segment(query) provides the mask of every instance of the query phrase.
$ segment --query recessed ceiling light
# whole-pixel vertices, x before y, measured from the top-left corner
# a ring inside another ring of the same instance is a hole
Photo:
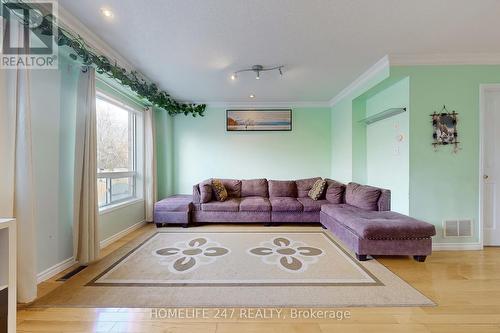
[[[114,15],[112,11],[108,8],[101,8],[100,10],[102,15],[108,18],[112,18]]]
[[[255,98],[255,95],[254,94],[250,94],[249,97],[251,98]]]

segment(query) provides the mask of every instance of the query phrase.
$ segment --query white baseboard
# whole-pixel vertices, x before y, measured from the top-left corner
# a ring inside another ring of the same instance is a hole
[[[76,264],[75,258],[71,257],[37,274],[37,284],[47,280]]]
[[[101,241],[100,242],[100,248],[102,249],[114,242],[125,236],[130,233],[138,229],[146,224],[146,221],[141,221],[127,228],[108,238]]]
[[[432,246],[432,250],[435,251],[465,251],[478,250],[482,250],[483,248],[482,244],[476,243],[433,243]]]
[[[37,284],[47,280],[76,264],[78,262],[72,257],[71,257],[37,274]],[[141,221],[124,230],[100,242],[100,247],[101,249],[118,240],[121,238],[146,224],[146,221]]]

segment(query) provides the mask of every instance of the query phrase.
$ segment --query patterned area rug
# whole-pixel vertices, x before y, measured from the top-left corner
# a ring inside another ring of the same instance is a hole
[[[153,233],[134,241],[78,274],[56,290],[36,302],[34,306],[138,307],[237,306],[267,307],[271,306],[298,307],[395,306],[419,306],[434,305],[431,301],[374,260],[360,263],[333,238],[330,233],[318,228],[260,228],[231,230],[230,227],[223,230],[194,228],[188,231],[173,229]]]

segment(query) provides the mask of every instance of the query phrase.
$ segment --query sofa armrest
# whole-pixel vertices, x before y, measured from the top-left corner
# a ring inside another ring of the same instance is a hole
[[[199,185],[197,184],[193,186],[193,204],[200,204],[201,200],[201,195],[199,187]]]
[[[381,194],[378,201],[378,211],[390,211],[391,209],[391,191],[386,189],[381,189]]]

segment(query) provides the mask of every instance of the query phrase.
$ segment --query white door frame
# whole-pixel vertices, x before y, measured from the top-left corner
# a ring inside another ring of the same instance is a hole
[[[484,207],[483,200],[484,182],[483,178],[484,172],[484,159],[485,155],[484,150],[484,133],[485,123],[484,125],[486,108],[485,93],[493,91],[496,92],[500,92],[500,84],[480,84],[480,95],[479,118],[479,236],[479,241],[481,248],[484,247],[484,230],[483,225]]]

